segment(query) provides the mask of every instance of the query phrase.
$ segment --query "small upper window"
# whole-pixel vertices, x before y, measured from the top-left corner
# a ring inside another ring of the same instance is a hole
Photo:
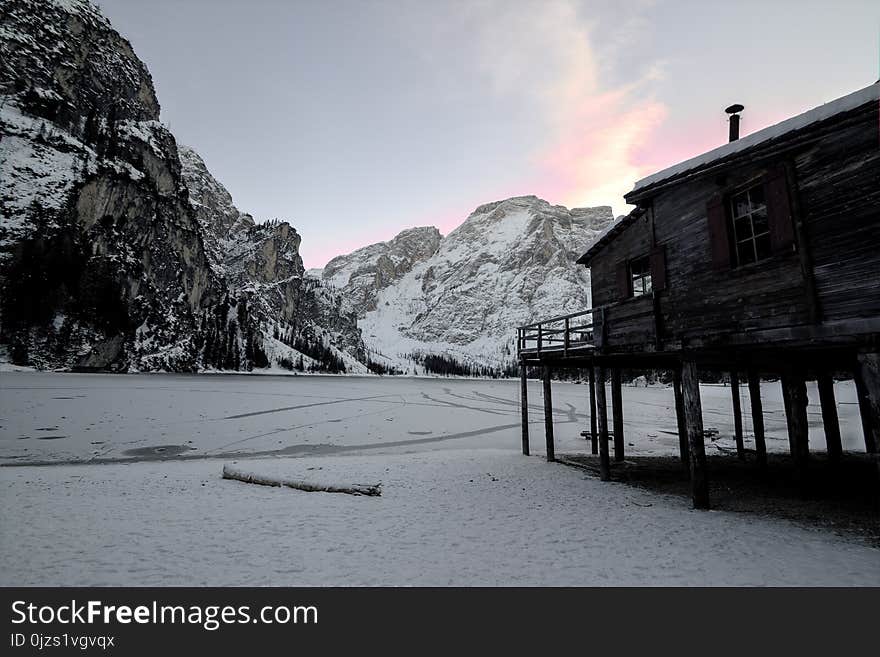
[[[643,257],[631,260],[629,264],[632,295],[635,297],[651,293],[653,288],[649,257]]]
[[[733,195],[730,200],[730,213],[735,261],[736,266],[746,265],[771,256],[771,243],[767,209],[765,199],[763,185],[758,185]]]

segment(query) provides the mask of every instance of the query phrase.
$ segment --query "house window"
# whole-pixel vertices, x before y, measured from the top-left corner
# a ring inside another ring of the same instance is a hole
[[[629,264],[632,296],[636,297],[647,294],[652,293],[652,279],[649,256],[643,257],[631,260]]]
[[[771,237],[763,185],[757,185],[744,191],[732,195],[730,199],[730,211],[735,261],[736,266],[741,266],[761,260],[771,255]]]

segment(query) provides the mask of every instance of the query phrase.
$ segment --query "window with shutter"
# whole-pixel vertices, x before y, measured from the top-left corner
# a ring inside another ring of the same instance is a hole
[[[652,280],[652,286],[654,290],[659,291],[666,289],[666,266],[665,247],[661,246],[653,249],[650,254],[650,268]]]
[[[707,205],[708,228],[712,262],[715,269],[725,269],[730,267],[730,245],[725,208],[721,196],[712,198]]]
[[[627,299],[630,295],[630,284],[627,262],[624,261],[618,264],[616,273],[617,281],[617,290],[619,299]]]
[[[793,219],[789,199],[789,193],[786,172],[784,165],[780,165],[769,172],[765,178],[764,185],[768,218],[770,247],[773,253],[780,253],[792,250],[794,240]]]
[[[653,289],[652,273],[649,256],[632,259],[629,263],[630,290],[633,297],[637,297],[651,293]]]
[[[737,267],[762,260],[771,255],[771,239],[764,185],[760,184],[736,193],[731,196],[729,200],[731,229],[730,234],[732,238],[734,247],[732,251]]]

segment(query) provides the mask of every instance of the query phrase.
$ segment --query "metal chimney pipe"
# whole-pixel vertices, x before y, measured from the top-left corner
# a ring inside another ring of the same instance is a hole
[[[740,118],[739,113],[744,110],[744,106],[740,104],[735,104],[726,108],[725,112],[730,115],[729,122],[729,143],[739,139]]]

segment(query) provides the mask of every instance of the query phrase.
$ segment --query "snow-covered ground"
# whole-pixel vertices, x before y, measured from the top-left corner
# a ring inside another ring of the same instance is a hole
[[[217,585],[422,584],[880,584],[880,551],[868,544],[778,519],[736,513],[691,511],[682,500],[615,483],[603,483],[576,470],[519,455],[518,382],[387,378],[54,374],[20,372],[0,374],[0,464],[51,460],[55,465],[0,468],[0,585],[63,584]],[[677,447],[671,389],[625,387],[624,396],[629,453],[676,453]],[[254,486],[220,478],[222,463],[234,461],[247,470],[299,479],[383,484],[383,496],[370,498]],[[557,452],[580,451],[586,446],[578,434],[585,424],[586,386],[554,384]],[[722,432],[721,444],[730,444],[729,387],[703,386],[705,424]],[[863,450],[853,389],[845,383],[837,388],[845,447]],[[764,397],[770,449],[787,447],[778,385],[765,384]],[[541,453],[540,386],[531,384],[533,453]],[[811,426],[811,447],[824,448],[820,427]],[[810,406],[811,423],[818,422],[818,407]],[[167,461],[147,460],[180,453]]]

